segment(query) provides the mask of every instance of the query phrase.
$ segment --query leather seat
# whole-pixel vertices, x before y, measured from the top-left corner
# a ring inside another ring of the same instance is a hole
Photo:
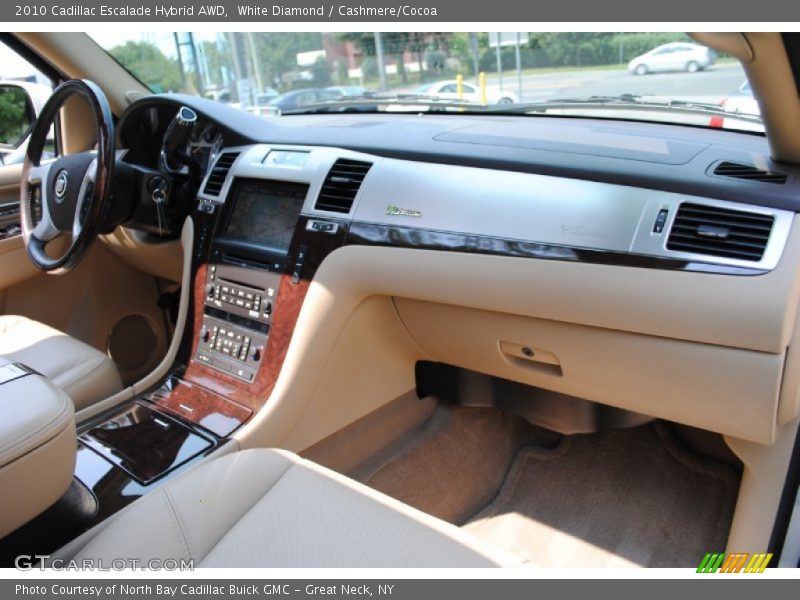
[[[3,412],[0,422],[0,538],[27,522],[55,503],[71,485],[75,468],[77,439],[73,404],[66,394],[46,378],[35,375],[18,376],[21,372],[14,373],[0,385],[0,402]],[[0,356],[0,369],[9,364]],[[4,376],[10,376],[7,368]]]
[[[22,316],[7,315],[0,317],[0,355],[9,361],[24,364],[45,376],[69,395],[78,410],[108,397],[122,390],[122,382],[115,364],[108,356],[94,348],[55,329]]]
[[[196,567],[484,567],[520,565],[524,559],[492,546],[456,527],[425,514],[365,486],[286,451],[261,449],[235,453],[207,462],[130,505],[76,552],[74,543],[59,552],[62,558],[86,559],[193,560]]]

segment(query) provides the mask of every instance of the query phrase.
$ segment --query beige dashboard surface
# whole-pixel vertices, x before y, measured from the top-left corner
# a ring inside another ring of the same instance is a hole
[[[641,412],[764,443],[773,441],[784,356],[794,329],[800,278],[800,238],[797,219],[778,268],[761,276],[738,276],[387,247],[344,246],[331,254],[320,267],[305,299],[279,380],[267,405],[238,436],[243,446],[287,444],[298,451],[413,388],[413,365],[416,360],[434,359],[583,396]],[[359,396],[360,407],[345,422],[326,425],[323,419],[314,419],[316,436],[297,436],[310,421],[314,405],[352,408],[354,387],[335,367],[343,360],[354,364],[389,345],[408,349],[381,354],[385,359],[369,371],[370,378],[381,382],[381,369],[398,374],[386,380],[387,390],[376,387],[371,403]],[[549,375],[515,365],[497,349],[502,340],[518,346],[529,344],[552,353],[556,342],[578,362],[564,360],[559,386],[547,385]],[[353,343],[334,351],[358,306],[371,297],[395,298],[403,328],[396,330],[397,312],[383,309],[369,320],[374,346]],[[533,336],[546,327],[551,344],[537,344],[537,339],[513,334],[524,328]],[[645,383],[655,374],[659,383],[655,390]]]

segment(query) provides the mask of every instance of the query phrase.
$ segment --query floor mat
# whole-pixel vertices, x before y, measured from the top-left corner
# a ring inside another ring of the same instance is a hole
[[[665,567],[695,567],[706,552],[724,551],[738,490],[739,474],[728,465],[702,458],[683,449],[665,424],[657,422],[640,427],[583,435],[566,436],[555,448],[527,447],[519,451],[496,498],[465,525],[465,529],[497,545],[521,555],[537,566],[555,567],[636,566]]]
[[[487,408],[466,408],[442,403],[420,432],[412,439],[379,456],[377,462],[351,476],[376,489],[438,518],[460,525],[495,498],[515,457],[521,448],[530,445],[550,447],[558,443],[563,436],[530,424],[520,417]]]

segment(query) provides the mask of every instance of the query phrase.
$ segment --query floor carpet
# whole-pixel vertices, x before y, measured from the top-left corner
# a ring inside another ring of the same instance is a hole
[[[684,450],[664,423],[654,423],[636,428],[567,437],[554,449],[528,447],[519,451],[497,498],[465,524],[467,530],[497,545],[513,551],[539,566],[614,566],[695,567],[706,552],[724,550],[738,490],[738,474],[727,465],[699,457]]]
[[[391,451],[356,477],[364,483],[419,509],[462,527],[494,544],[517,553],[538,566],[569,567],[618,566],[695,567],[706,552],[724,550],[738,491],[739,473],[729,465],[686,450],[666,423],[656,422],[634,428],[564,436],[533,426],[521,418],[494,410],[441,405],[417,435]]]
[[[515,456],[524,446],[549,447],[558,443],[562,436],[530,424],[521,418],[489,408],[467,408],[442,404],[418,434],[381,456],[378,464],[372,463],[372,468],[355,473],[354,477],[372,487],[422,511],[454,524],[461,525],[493,499],[502,485]]]

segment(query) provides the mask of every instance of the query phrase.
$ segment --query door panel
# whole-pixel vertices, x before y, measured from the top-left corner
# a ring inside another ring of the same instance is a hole
[[[2,146],[3,159],[0,163],[0,301],[4,298],[7,289],[40,274],[30,261],[23,246],[19,228],[19,194],[22,171],[22,159],[27,148],[28,136],[16,140],[15,147]],[[0,41],[0,64],[4,66],[3,76],[9,79],[3,82],[3,88],[11,87],[22,91],[27,98],[32,119],[37,117],[49,97],[53,87],[53,82],[33,64],[4,43]]]
[[[0,239],[4,239],[12,236],[16,234],[19,224],[19,183],[21,175],[21,165],[0,166]]]
[[[19,183],[22,169],[21,165],[0,166],[0,293],[4,293],[6,289],[39,274],[29,259],[22,243],[22,236],[17,231],[19,224]],[[7,233],[12,235],[3,235]]]

